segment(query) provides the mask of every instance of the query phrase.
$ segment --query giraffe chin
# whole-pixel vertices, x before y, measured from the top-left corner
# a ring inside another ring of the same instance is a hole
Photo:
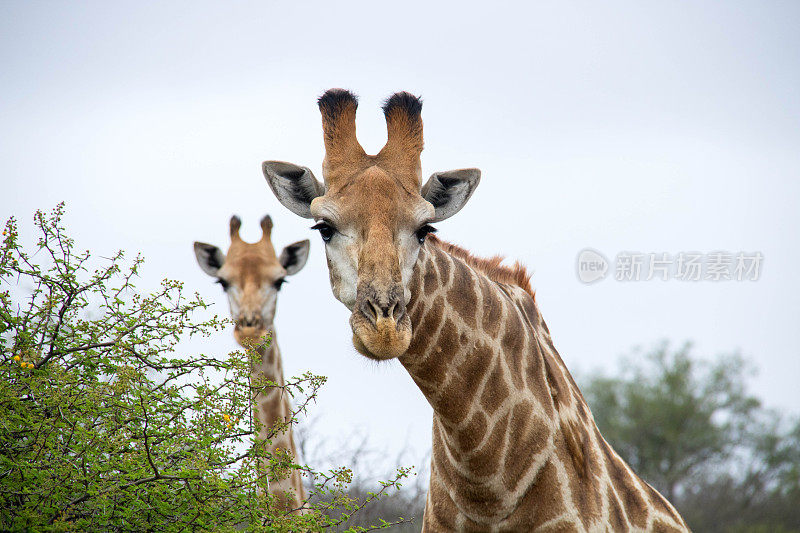
[[[350,320],[353,333],[353,345],[358,352],[367,357],[374,360],[387,360],[401,356],[407,351],[411,341],[412,330],[410,320],[405,314],[398,325],[393,318],[379,318],[374,326],[359,313],[354,313]]]

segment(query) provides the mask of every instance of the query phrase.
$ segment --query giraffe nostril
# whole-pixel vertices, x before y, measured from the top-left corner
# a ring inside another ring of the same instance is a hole
[[[244,315],[238,320],[238,324],[240,327],[247,328],[261,327],[263,325],[263,321],[260,317],[253,315]]]
[[[377,324],[377,319],[380,315],[378,306],[370,299],[368,297],[364,302],[361,307],[362,314],[373,324],[373,326]]]
[[[405,313],[404,306],[399,305],[399,302],[396,302],[392,309],[392,316],[399,325],[399,323]]]
[[[360,307],[361,312],[370,322],[375,327],[379,318],[390,318],[399,323],[405,313],[404,306],[396,299],[391,301],[385,305],[383,305],[371,298],[365,298]]]

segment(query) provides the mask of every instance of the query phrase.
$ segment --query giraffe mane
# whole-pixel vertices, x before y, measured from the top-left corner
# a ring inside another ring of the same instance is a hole
[[[467,250],[457,245],[442,240],[429,233],[427,240],[443,251],[466,262],[470,266],[487,276],[491,280],[496,282],[515,285],[521,288],[535,299],[535,292],[530,285],[531,275],[520,261],[516,261],[511,266],[502,264],[505,257],[498,255],[488,258],[477,257]]]

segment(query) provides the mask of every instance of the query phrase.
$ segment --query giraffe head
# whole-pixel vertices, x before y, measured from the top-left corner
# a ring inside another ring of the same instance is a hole
[[[400,356],[408,349],[413,333],[406,306],[411,296],[409,285],[414,267],[427,234],[434,230],[429,224],[449,218],[463,207],[479,182],[480,170],[466,169],[434,173],[423,186],[420,159],[423,146],[423,130],[420,99],[408,93],[396,93],[388,99],[383,107],[388,133],[387,143],[377,155],[367,155],[357,140],[355,126],[357,99],[351,92],[332,88],[319,99],[326,152],[322,167],[324,183],[320,183],[308,168],[284,162],[268,161],[262,165],[268,184],[282,204],[300,216],[314,219],[325,245],[330,280],[334,296],[350,309],[354,346],[363,354],[374,359],[387,359]]]
[[[268,215],[261,220],[262,238],[253,244],[242,240],[239,234],[241,220],[235,215],[230,220],[230,231],[231,243],[226,255],[216,246],[200,242],[194,242],[195,255],[202,270],[216,279],[228,297],[231,315],[235,323],[234,337],[241,344],[245,339],[258,342],[273,324],[278,292],[288,276],[295,274],[303,268],[307,260],[309,251],[309,240],[304,240],[286,246],[278,257],[275,252],[271,239],[272,221]]]

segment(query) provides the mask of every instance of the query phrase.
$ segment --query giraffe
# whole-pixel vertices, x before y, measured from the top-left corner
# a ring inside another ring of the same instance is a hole
[[[274,160],[262,164],[267,183],[282,204],[299,216],[313,219],[324,242],[332,292],[351,312],[350,322],[355,350],[374,360],[399,359],[433,409],[431,476],[423,520],[423,531],[688,531],[686,524],[670,503],[632,471],[600,434],[584,398],[557,351],[537,305],[527,271],[520,263],[506,267],[499,256],[485,260],[435,237],[431,224],[451,217],[465,205],[481,179],[478,168],[434,173],[423,186],[420,157],[423,146],[421,100],[407,92],[393,94],[383,106],[388,132],[387,142],[377,155],[367,155],[357,140],[355,126],[357,99],[351,92],[333,88],[320,97],[325,154],[322,166],[324,183],[319,183],[308,168]]]
[[[284,382],[281,353],[276,342],[274,320],[278,294],[287,277],[300,271],[307,261],[309,250],[309,239],[287,245],[277,257],[271,239],[273,223],[268,214],[260,222],[263,237],[256,243],[246,243],[240,236],[241,219],[234,215],[230,220],[230,246],[226,255],[216,246],[200,242],[194,242],[194,252],[201,269],[207,274],[217,279],[228,297],[231,315],[235,323],[234,337],[242,347],[257,345],[260,361],[252,363],[250,378],[254,404],[254,414],[257,420],[257,439],[265,440],[276,422],[282,422],[291,416],[291,406],[287,395],[279,388],[264,389],[257,384],[267,380],[282,386]],[[302,508],[306,494],[299,471],[294,469],[289,477],[266,474],[270,471],[263,462],[258,468],[259,476],[267,475],[270,493],[274,496],[276,509],[280,512],[296,512]],[[267,450],[273,453],[284,450],[297,457],[292,429],[290,425],[286,430],[274,436]],[[269,346],[262,345],[263,337],[271,335]]]

